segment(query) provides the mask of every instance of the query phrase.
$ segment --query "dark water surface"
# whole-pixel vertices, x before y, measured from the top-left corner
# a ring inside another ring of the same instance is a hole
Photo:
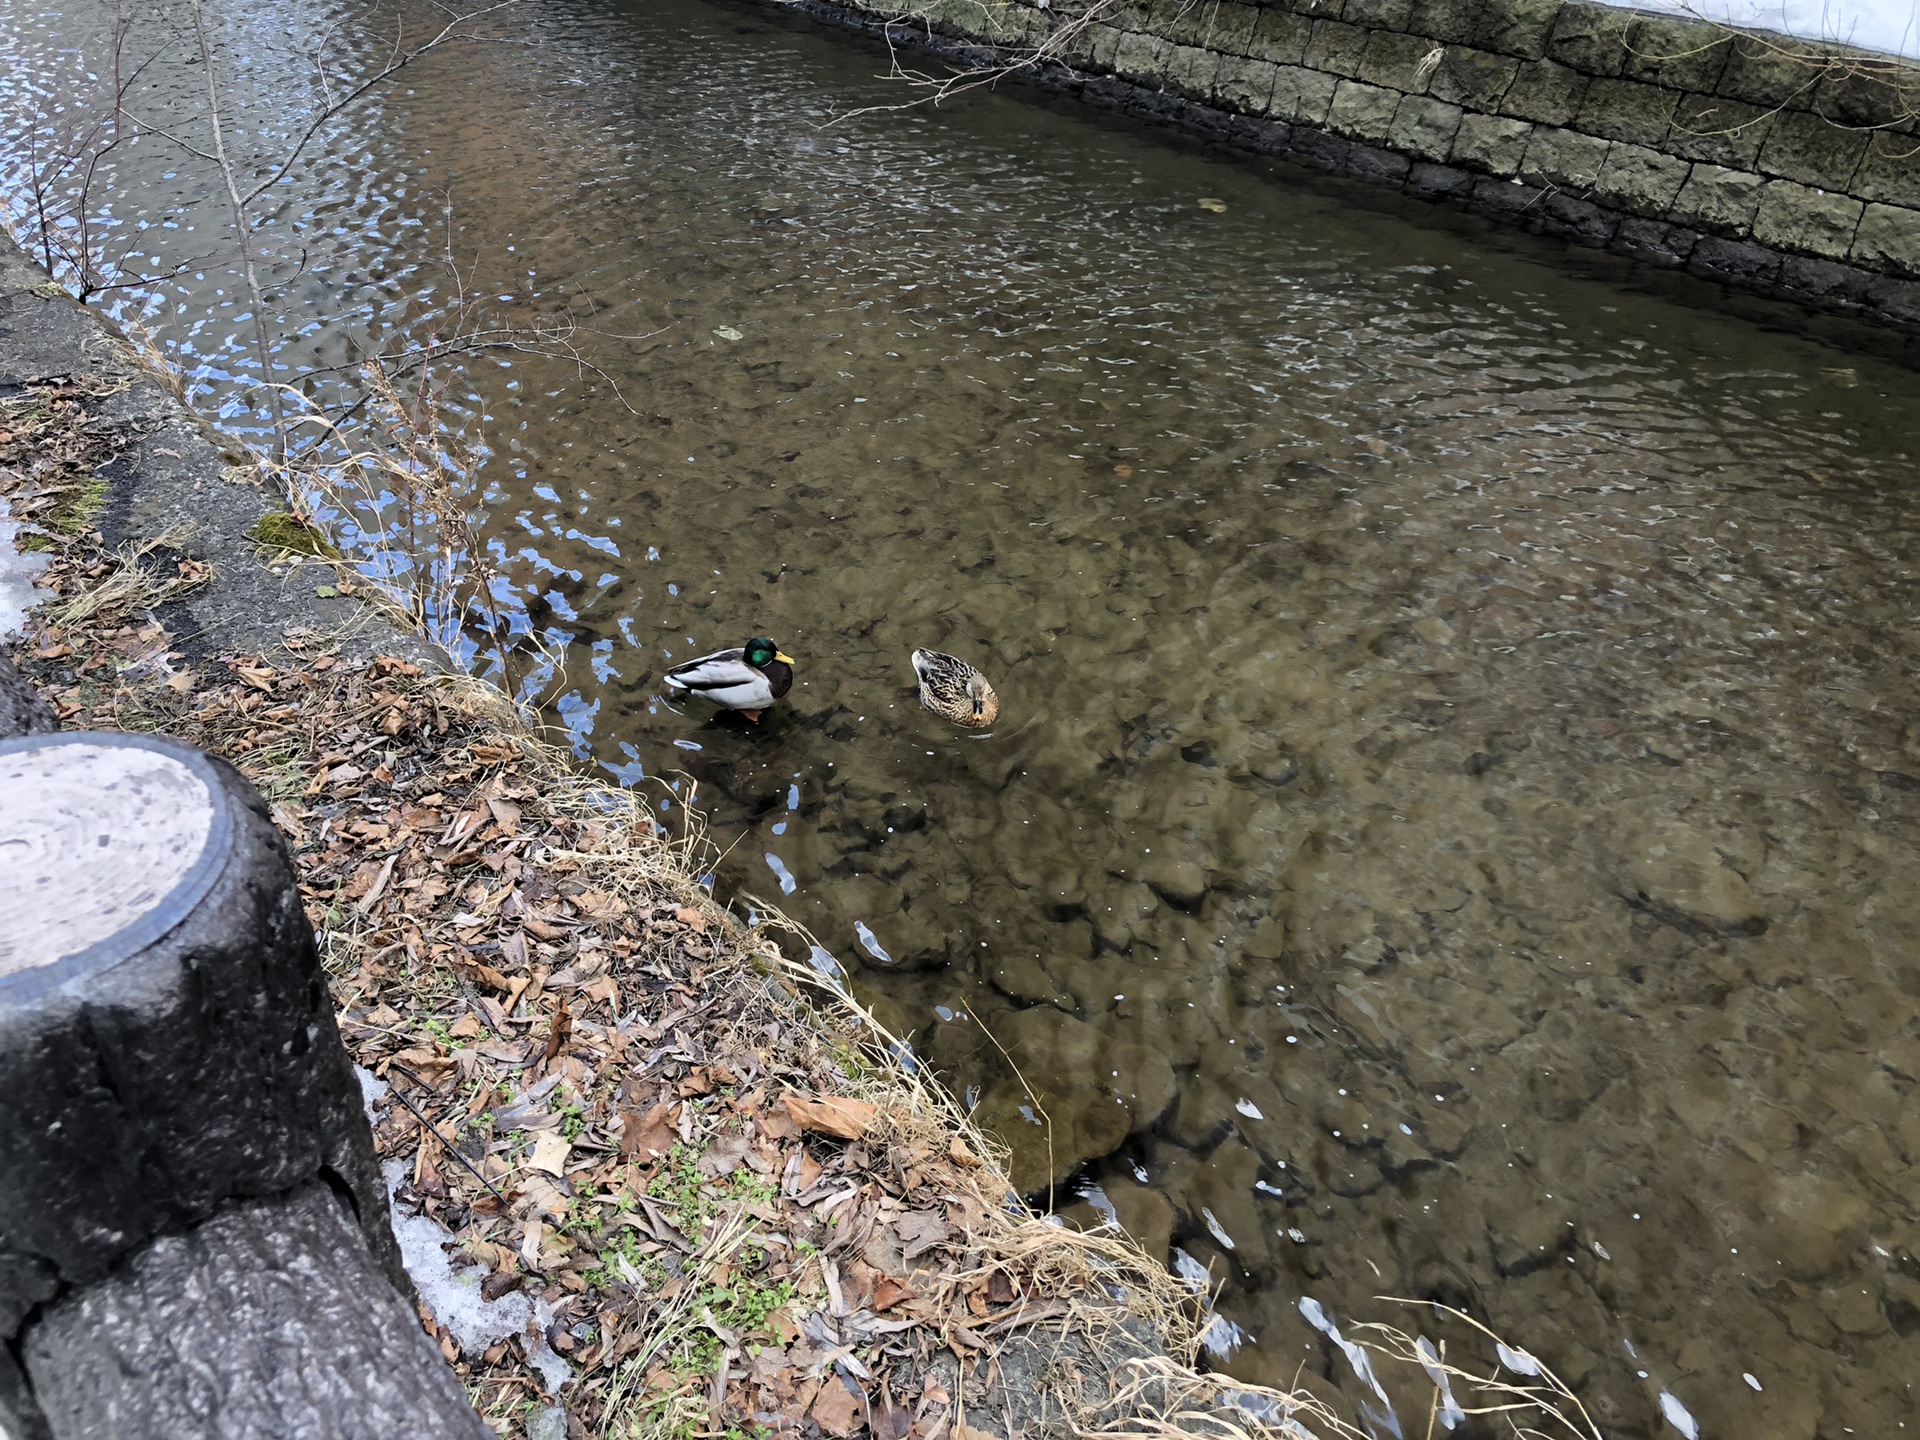
[[[558,713],[596,764],[703,805],[730,856],[721,884],[780,904],[1014,1145],[1025,1178],[1122,1218],[1226,1282],[1221,1310],[1245,1335],[1225,1366],[1266,1382],[1347,1366],[1307,1317],[1394,1318],[1380,1294],[1454,1301],[1569,1374],[1612,1435],[1649,1435],[1691,1414],[1703,1435],[1892,1436],[1920,1428],[1920,720],[1915,713],[1920,377],[1789,333],[1562,267],[1557,246],[1462,233],[1413,207],[1070,111],[997,96],[821,126],[835,112],[900,99],[870,47],[688,0],[624,6],[554,0],[498,29],[521,40],[447,52],[322,134],[266,233],[276,359],[294,373],[447,314],[448,246],[509,317],[574,308],[606,379],[514,354],[470,362],[456,396],[487,443],[488,539],[569,662]],[[248,424],[247,312],[206,167],[149,141],[118,156],[105,205],[145,266],[188,270],[121,297]],[[243,66],[242,143],[295,130],[313,44],[375,54],[390,16],[230,4],[216,16],[224,63]],[[801,659],[795,693],[758,728],[662,699],[665,667],[759,631]],[[99,60],[101,16],[15,8],[0,19],[16,68],[0,93],[16,206],[25,114]],[[961,735],[916,709],[906,655],[923,644],[975,658],[1005,700],[991,735]],[[142,103],[187,118],[204,77],[181,48],[154,65]],[[174,32],[143,11],[137,45]]]

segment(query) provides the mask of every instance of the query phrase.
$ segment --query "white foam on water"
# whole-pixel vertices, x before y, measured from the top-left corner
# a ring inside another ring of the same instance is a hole
[[[1659,1396],[1659,1405],[1663,1417],[1688,1440],[1699,1440],[1700,1430],[1696,1420],[1681,1402],[1670,1393],[1663,1390]]]

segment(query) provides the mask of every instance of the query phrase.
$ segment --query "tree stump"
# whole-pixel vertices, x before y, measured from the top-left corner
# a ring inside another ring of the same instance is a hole
[[[101,1282],[57,1302],[27,1329],[21,1348],[36,1397],[56,1440],[125,1440],[134,1436],[214,1440],[491,1440],[445,1363],[373,1262],[347,1210],[329,1187],[316,1180],[287,1197],[235,1203],[185,1235],[157,1238]]]
[[[229,766],[166,738],[73,732],[0,740],[0,1097],[0,1335],[21,1358],[55,1437],[488,1435],[400,1297],[412,1293],[395,1245],[364,1115],[285,847],[256,791]],[[357,1395],[371,1373],[356,1358],[382,1348],[420,1423],[399,1423],[384,1398]],[[168,1287],[199,1299],[162,1305]],[[292,1366],[285,1390],[262,1379]],[[0,1416],[11,1380],[0,1365]],[[356,1402],[379,1423],[360,1426]]]
[[[53,713],[31,684],[18,670],[4,652],[0,649],[0,740],[23,734],[48,733],[58,728]]]

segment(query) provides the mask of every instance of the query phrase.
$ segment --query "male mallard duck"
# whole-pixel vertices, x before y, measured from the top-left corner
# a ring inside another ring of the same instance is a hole
[[[919,681],[919,698],[924,708],[958,725],[968,728],[983,729],[992,725],[999,715],[999,700],[990,683],[974,666],[951,655],[936,651],[917,649],[912,654],[911,661]]]
[[[725,708],[737,710],[756,722],[765,708],[788,693],[793,681],[793,659],[780,652],[771,638],[753,637],[742,647],[714,653],[673,667],[663,677],[665,684],[673,689],[699,695]]]

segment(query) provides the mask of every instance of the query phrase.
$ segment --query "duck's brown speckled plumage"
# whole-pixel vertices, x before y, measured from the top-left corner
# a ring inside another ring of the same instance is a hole
[[[982,729],[992,726],[998,718],[1000,706],[999,699],[992,686],[976,667],[952,655],[918,648],[912,655],[912,664],[919,682],[919,698],[924,708],[963,728]]]

